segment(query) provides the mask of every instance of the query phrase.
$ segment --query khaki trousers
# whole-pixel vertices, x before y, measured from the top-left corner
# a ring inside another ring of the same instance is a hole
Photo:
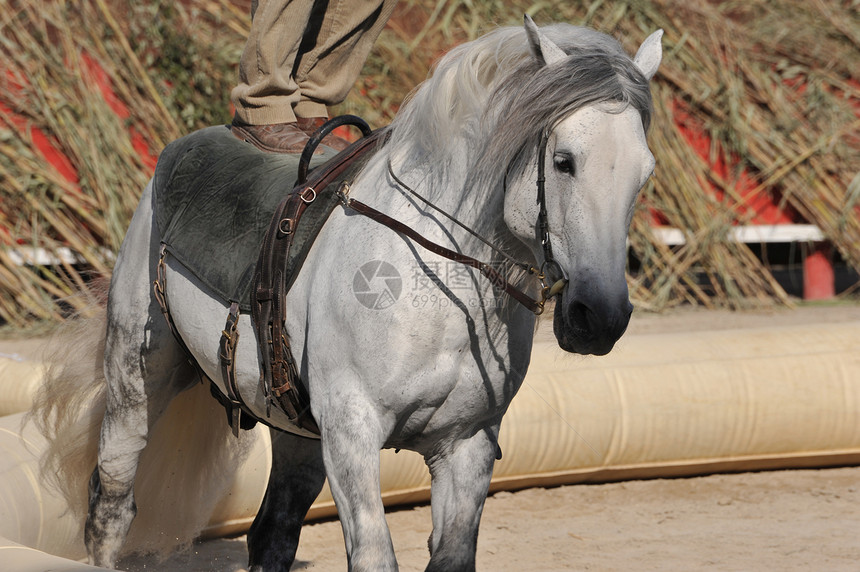
[[[251,7],[252,23],[250,33],[240,60],[239,83],[233,90],[231,96],[238,117],[246,123],[257,125],[291,122],[298,117],[310,118],[327,116],[326,106],[342,102],[354,84],[374,43],[389,19],[397,0],[257,0]]]

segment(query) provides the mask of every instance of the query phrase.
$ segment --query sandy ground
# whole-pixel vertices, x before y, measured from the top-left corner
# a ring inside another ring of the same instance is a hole
[[[701,476],[692,478],[581,485],[498,493],[487,499],[479,539],[477,562],[481,571],[559,570],[723,570],[727,571],[794,570],[860,571],[860,467]],[[696,331],[782,324],[825,323],[860,320],[860,305],[837,305],[752,313],[677,311],[664,315],[635,315],[627,335],[672,331]],[[200,571],[245,571],[247,556],[244,537],[203,542],[163,563],[143,558],[126,560],[120,565],[125,570]],[[423,570],[428,560],[427,541],[431,528],[429,505],[389,510],[388,519],[401,570]],[[346,570],[346,561],[340,524],[333,520],[305,525],[295,570]],[[32,351],[27,342],[0,341],[0,354]],[[538,336],[550,336],[545,323]]]
[[[663,571],[698,570],[743,571],[855,571],[860,569],[860,467],[822,470],[784,471],[574,486],[497,493],[487,500],[480,531],[477,560],[478,570],[499,572],[528,570]],[[139,561],[128,570],[243,571],[247,555],[244,538],[205,542],[161,565]],[[426,542],[431,530],[429,506],[389,511],[388,518],[401,571],[422,571],[428,560]],[[333,521],[305,525],[294,570],[347,570],[340,523]]]

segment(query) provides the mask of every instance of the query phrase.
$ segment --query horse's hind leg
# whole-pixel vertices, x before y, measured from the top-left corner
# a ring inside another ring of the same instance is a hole
[[[100,435],[98,464],[90,480],[89,493],[89,507],[85,530],[85,543],[92,564],[113,568],[136,512],[133,494],[133,486],[140,454],[145,446],[151,429],[172,398],[184,388],[176,379],[193,379],[193,371],[176,361],[174,371],[136,371],[131,359],[141,362],[150,358],[158,359],[155,353],[142,354],[128,345],[125,351],[119,351],[129,361],[128,365],[119,367],[115,361],[106,363],[105,369],[109,387],[107,408]]]
[[[179,346],[170,333],[151,292],[158,245],[150,205],[149,186],[134,216],[114,269],[108,303],[108,319],[104,370],[107,383],[106,394],[106,411],[101,430],[97,467],[90,480],[90,500],[85,532],[85,541],[91,562],[99,566],[113,567],[136,511],[133,495],[133,484],[140,454],[145,445],[151,428],[174,396],[194,381],[193,373]]]
[[[288,571],[294,561],[302,525],[308,510],[318,495],[325,481],[325,469],[323,463],[320,441],[271,430],[273,463],[267,490],[261,507],[248,534],[249,566],[250,572]]]

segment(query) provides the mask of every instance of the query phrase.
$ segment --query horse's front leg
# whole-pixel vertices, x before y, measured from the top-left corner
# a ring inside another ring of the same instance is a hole
[[[474,571],[479,523],[487,494],[498,449],[497,440],[498,426],[478,430],[473,436],[443,445],[427,461],[431,474],[431,505],[433,528],[430,543],[431,559],[425,571]]]
[[[364,571],[377,572],[398,570],[392,542],[385,518],[380,488],[380,451],[384,439],[380,420],[372,404],[355,395],[333,394],[324,409],[317,415],[321,430],[323,455],[330,488],[337,507],[344,534],[349,570],[355,572]]]
[[[267,489],[262,506],[255,519],[248,534],[249,568],[252,572],[288,571],[294,561],[303,522],[309,508],[318,495],[325,481],[325,473],[319,441],[279,431],[271,430],[273,462]]]

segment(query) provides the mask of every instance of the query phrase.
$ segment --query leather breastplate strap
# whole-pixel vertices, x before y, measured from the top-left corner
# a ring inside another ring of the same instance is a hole
[[[262,244],[256,268],[251,296],[252,316],[260,348],[262,365],[261,385],[267,402],[267,416],[272,402],[276,403],[299,428],[318,435],[319,429],[310,411],[310,397],[305,386],[300,379],[298,368],[291,351],[289,337],[285,330],[286,310],[286,294],[294,279],[298,269],[290,267],[291,252],[303,213],[316,202],[330,201],[332,209],[338,202],[333,184],[346,176],[349,171],[362,163],[359,159],[373,150],[384,137],[385,130],[379,130],[360,140],[330,162],[312,171],[307,181],[295,189],[278,205]]]

